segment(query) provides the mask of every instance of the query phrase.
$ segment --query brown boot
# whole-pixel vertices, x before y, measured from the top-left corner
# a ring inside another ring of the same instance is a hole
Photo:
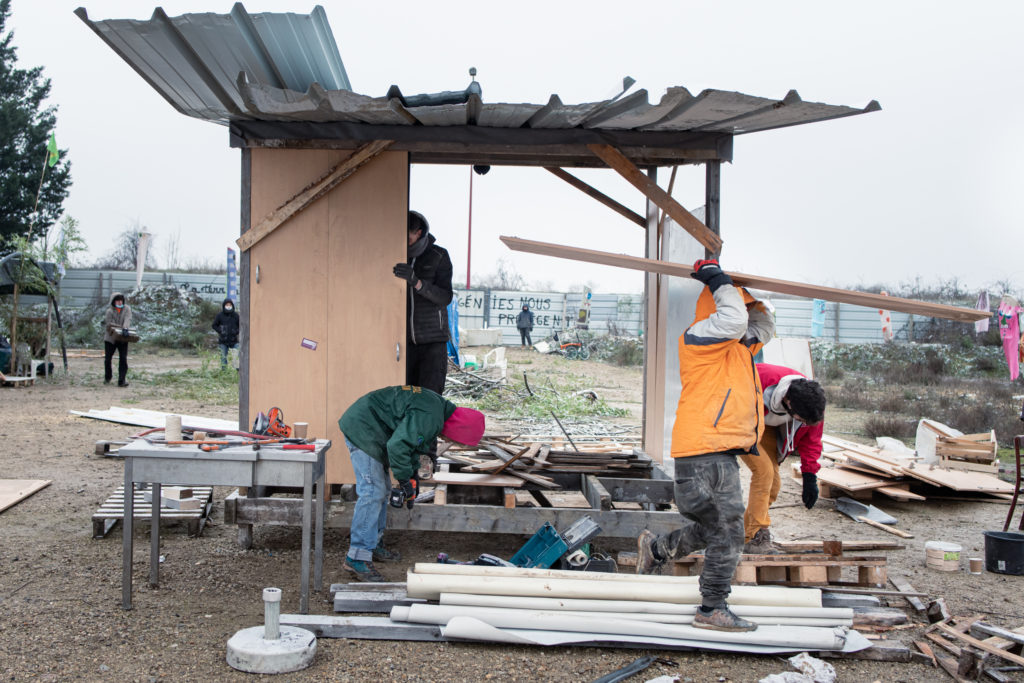
[[[764,555],[783,554],[784,551],[780,548],[772,541],[770,532],[767,527],[763,527],[756,532],[749,542],[744,545],[743,550],[743,554],[753,554]]]
[[[758,625],[739,617],[729,610],[724,602],[722,605],[706,612],[703,606],[698,609],[694,617],[693,627],[711,630],[733,632],[747,632],[756,630]]]
[[[636,571],[637,574],[645,574],[660,573],[661,568],[664,564],[664,560],[656,558],[654,552],[654,546],[657,539],[656,535],[646,529],[643,530],[638,538],[638,545]]]

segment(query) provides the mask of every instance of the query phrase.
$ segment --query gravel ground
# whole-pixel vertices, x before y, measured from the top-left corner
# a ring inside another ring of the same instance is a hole
[[[69,416],[68,410],[121,405],[230,418],[234,408],[166,399],[157,388],[135,380],[127,390],[100,384],[100,360],[73,359],[73,384],[43,382],[26,389],[0,388],[0,477],[18,479],[53,479],[47,488],[0,514],[0,675],[5,680],[86,681],[253,680],[224,664],[226,642],[237,630],[262,623],[261,589],[272,585],[284,589],[283,612],[298,611],[299,535],[293,528],[257,527],[251,551],[237,546],[235,529],[222,524],[224,489],[216,489],[214,515],[200,538],[188,538],[183,527],[168,527],[163,533],[160,589],[148,588],[148,532],[136,526],[134,610],[120,609],[121,534],[119,525],[104,539],[91,539],[91,515],[118,485],[122,475],[121,461],[92,454],[95,440],[121,438],[133,431],[130,427]],[[315,664],[304,672],[280,676],[280,680],[407,681],[589,681],[627,664],[645,651],[589,648],[542,648],[320,639]],[[1006,505],[956,502],[898,503],[884,499],[874,501],[900,519],[899,526],[916,534],[902,551],[889,552],[890,574],[904,574],[917,589],[944,597],[955,614],[989,613],[992,622],[1006,627],[1024,624],[1022,577],[935,572],[922,566],[926,540],[950,540],[964,544],[964,556],[982,554],[982,530],[1000,528]],[[829,538],[895,540],[892,536],[839,516],[825,500],[809,512],[794,504],[800,499],[798,482],[786,478],[774,520],[775,533],[789,539]],[[404,555],[404,562],[379,566],[389,580],[400,581],[414,561],[431,561],[441,551],[468,558],[484,552],[508,556],[523,542],[524,536],[399,533],[389,540]],[[692,681],[753,681],[788,668],[782,658],[683,652],[651,652],[678,661],[679,667],[654,666],[633,681],[671,673]],[[941,681],[945,675],[921,664],[836,661],[840,681]],[[623,404],[636,405],[641,385],[637,369],[627,370],[591,363],[577,365],[595,376],[594,385],[619,393],[632,386],[633,397],[615,395]],[[325,584],[348,581],[340,566],[347,546],[347,534],[330,528],[325,535]],[[154,369],[189,365],[189,358],[132,357],[133,367]],[[332,614],[327,593],[312,596],[311,613]],[[629,549],[629,542],[603,542],[605,550]],[[914,632],[901,631],[898,636],[908,643]]]

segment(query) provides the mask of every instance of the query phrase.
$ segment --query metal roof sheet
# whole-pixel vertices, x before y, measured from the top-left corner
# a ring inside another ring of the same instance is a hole
[[[657,103],[650,103],[646,89],[591,103],[566,104],[554,93],[546,104],[487,103],[471,87],[462,103],[412,106],[420,97],[404,98],[394,85],[383,98],[353,93],[323,8],[317,5],[310,15],[267,13],[249,14],[239,2],[228,15],[201,13],[170,18],[158,7],[149,20],[90,20],[82,7],[75,12],[172,105],[186,115],[223,124],[248,121],[305,122],[340,122],[393,126],[461,127],[472,126],[501,129],[574,129],[616,131],[740,134],[860,114],[880,109],[876,100],[861,108],[804,102],[794,90],[780,100],[708,88],[694,97],[685,87],[670,87]]]

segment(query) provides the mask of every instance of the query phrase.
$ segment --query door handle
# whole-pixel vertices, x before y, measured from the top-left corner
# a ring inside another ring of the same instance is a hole
[[[396,343],[396,362],[400,361],[400,343]]]

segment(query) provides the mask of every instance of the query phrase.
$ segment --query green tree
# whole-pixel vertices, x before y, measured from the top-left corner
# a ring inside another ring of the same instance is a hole
[[[56,126],[56,106],[43,107],[50,90],[50,81],[42,76],[42,67],[18,70],[12,31],[5,30],[10,13],[11,0],[0,0],[0,255],[14,251],[14,238],[20,235],[34,240],[46,234],[62,213],[62,204],[68,195],[71,181],[69,163],[66,159],[66,150],[60,150],[60,158],[52,168],[47,166],[47,144]],[[38,192],[38,204],[33,219]]]

